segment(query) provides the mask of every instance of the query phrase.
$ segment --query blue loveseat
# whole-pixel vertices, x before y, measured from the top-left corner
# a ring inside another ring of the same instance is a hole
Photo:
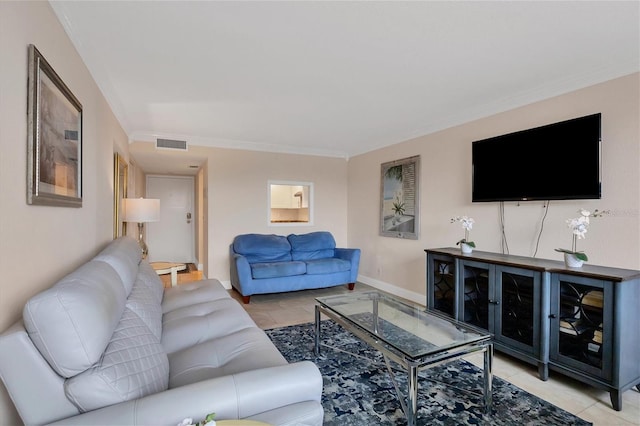
[[[230,247],[230,271],[232,287],[242,295],[244,303],[249,303],[251,295],[330,287],[347,283],[350,290],[353,290],[357,277],[360,258],[360,249],[336,248],[335,240],[330,232],[320,231],[300,235],[292,234],[287,236],[258,234],[237,235]]]

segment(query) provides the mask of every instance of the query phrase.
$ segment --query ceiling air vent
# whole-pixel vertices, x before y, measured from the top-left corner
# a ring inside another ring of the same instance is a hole
[[[156,149],[167,149],[184,151],[188,150],[186,141],[166,139],[156,139]]]

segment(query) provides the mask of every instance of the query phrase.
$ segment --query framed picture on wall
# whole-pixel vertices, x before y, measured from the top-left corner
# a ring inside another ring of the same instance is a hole
[[[27,200],[28,204],[74,207],[82,207],[82,106],[72,93],[34,45],[29,45],[28,92],[28,135]]]
[[[381,164],[380,229],[380,235],[390,237],[412,239],[418,239],[419,225],[419,185],[420,155]]]
[[[124,219],[124,208],[123,210],[124,199],[127,198],[128,174],[128,165],[124,158],[119,153],[115,153],[114,156],[114,239],[127,234],[127,223]]]

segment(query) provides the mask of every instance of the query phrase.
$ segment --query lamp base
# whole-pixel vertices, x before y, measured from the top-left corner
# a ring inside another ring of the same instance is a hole
[[[148,255],[148,248],[144,240],[143,235],[143,228],[144,224],[142,223],[138,223],[138,230],[139,232],[138,241],[141,248],[142,255],[142,259],[146,259]]]

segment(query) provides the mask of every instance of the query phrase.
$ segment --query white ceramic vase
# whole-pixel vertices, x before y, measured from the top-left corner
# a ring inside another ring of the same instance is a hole
[[[584,261],[579,259],[573,254],[568,253],[564,253],[564,257],[565,265],[568,267],[575,268],[579,268],[583,266]]]
[[[461,250],[463,254],[468,254],[472,253],[473,249],[473,247],[465,243],[461,243]]]

